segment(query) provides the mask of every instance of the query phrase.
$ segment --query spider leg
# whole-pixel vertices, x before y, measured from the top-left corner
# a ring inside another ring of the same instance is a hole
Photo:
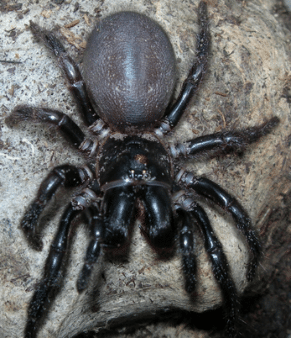
[[[96,150],[97,144],[91,140],[85,139],[85,135],[76,123],[69,117],[65,114],[55,110],[44,108],[38,108],[22,105],[24,106],[17,106],[9,116],[5,120],[6,124],[10,127],[12,127],[23,121],[31,121],[37,123],[47,123],[58,128],[69,142],[76,148],[80,150],[89,154],[91,157]]]
[[[80,294],[83,290],[87,288],[89,279],[93,268],[99,257],[101,252],[101,247],[103,240],[105,231],[105,227],[104,218],[100,213],[97,207],[91,206],[91,214],[88,218],[89,224],[91,228],[91,236],[92,238],[88,247],[85,258],[85,261],[77,282],[77,289]]]
[[[173,157],[194,155],[205,152],[207,155],[210,151],[212,155],[223,153],[227,153],[231,151],[239,152],[243,152],[248,144],[254,143],[260,138],[265,135],[271,132],[273,128],[277,126],[279,122],[279,117],[274,117],[266,122],[258,126],[248,128],[244,130],[236,131],[222,132],[209,135],[202,136],[186,142],[184,143],[173,145],[171,147],[171,153]]]
[[[36,38],[42,40],[46,47],[52,51],[57,58],[58,63],[60,67],[64,72],[69,84],[69,88],[73,93],[78,105],[84,121],[88,125],[92,125],[99,117],[94,110],[90,102],[86,87],[79,68],[75,62],[67,53],[61,42],[58,40],[52,32],[42,29],[36,24],[30,21],[30,27],[33,34]]]
[[[176,126],[183,114],[190,100],[193,96],[197,89],[206,70],[207,60],[209,51],[210,41],[210,35],[208,26],[207,7],[206,1],[200,1],[198,8],[198,18],[199,22],[200,30],[197,36],[196,49],[196,61],[192,67],[187,77],[182,86],[182,88],[178,97],[174,104],[171,108],[169,112],[165,114],[164,120],[158,129],[156,129],[156,133],[160,134],[164,134],[168,132]]]
[[[62,267],[67,249],[68,236],[72,221],[82,211],[75,210],[71,204],[69,204],[64,212],[60,222],[59,228],[56,234],[50,249],[49,255],[46,261],[43,278],[33,296],[28,309],[28,318],[25,330],[25,338],[36,338],[36,334],[38,329],[38,325],[43,316],[51,294],[53,290],[57,287],[60,282]]]
[[[180,235],[180,247],[182,252],[183,270],[186,282],[186,291],[190,293],[194,292],[196,281],[195,275],[196,271],[196,263],[193,250],[194,250],[194,239],[193,226],[196,225],[200,230],[203,236],[204,242],[204,246],[210,259],[212,264],[212,268],[215,278],[220,286],[222,293],[225,307],[227,314],[227,331],[230,336],[235,336],[235,324],[238,316],[239,308],[239,302],[236,287],[230,275],[227,259],[223,251],[221,243],[215,234],[205,211],[193,199],[183,192],[183,194],[179,196],[176,202]]]
[[[84,183],[89,179],[92,174],[89,168],[85,166],[84,168],[77,168],[73,166],[67,165],[63,165],[54,168],[42,182],[38,191],[36,198],[32,201],[21,222],[21,226],[26,236],[35,249],[40,251],[42,248],[42,242],[37,232],[36,231],[36,227],[41,213],[56,191],[62,184],[65,187],[75,187],[80,185]]]
[[[223,296],[224,304],[227,314],[227,330],[230,336],[235,336],[235,324],[237,320],[238,316],[239,308],[239,304],[237,292],[236,287],[233,281],[229,272],[228,262],[226,257],[223,251],[222,246],[219,240],[216,236],[211,225],[206,213],[200,206],[196,204],[191,206],[191,213],[196,219],[199,227],[203,235],[204,239],[204,245],[209,256],[211,260],[213,272],[215,277],[221,288]]]
[[[158,187],[160,186],[149,186],[145,185],[140,192],[140,198],[144,206],[145,225],[141,229],[143,233],[149,242],[151,246],[155,248],[159,254],[163,254],[168,252],[172,250],[174,243],[174,238],[175,234],[173,222],[173,215],[172,210],[171,199],[168,192],[166,188]]]
[[[215,183],[208,179],[203,177],[194,177],[193,173],[185,172],[181,174],[182,176],[178,174],[180,182],[184,184],[187,187],[193,189],[197,193],[211,200],[218,205],[223,208],[231,214],[236,223],[237,228],[242,231],[247,240],[252,253],[252,259],[251,257],[248,267],[247,276],[248,282],[254,279],[255,271],[261,251],[260,243],[251,225],[251,220],[244,209],[238,202],[237,200]]]
[[[180,247],[182,254],[183,271],[185,278],[185,290],[189,293],[193,293],[197,282],[196,277],[196,270],[197,266],[194,251],[195,242],[194,241],[193,224],[195,220],[191,217],[191,213],[181,208],[179,208],[175,211],[177,211],[178,219],[177,224],[178,222],[178,227],[180,234],[179,243],[180,241]]]

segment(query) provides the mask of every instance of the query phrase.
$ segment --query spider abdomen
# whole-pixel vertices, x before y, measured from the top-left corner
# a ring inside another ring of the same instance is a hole
[[[159,25],[144,15],[132,12],[120,12],[106,18],[99,23],[90,35],[84,57],[84,78],[92,101],[99,111],[100,116],[113,130],[122,131],[129,130],[133,128],[144,129],[150,129],[162,118],[171,98],[175,86],[176,74],[175,55],[171,44],[166,34]]]

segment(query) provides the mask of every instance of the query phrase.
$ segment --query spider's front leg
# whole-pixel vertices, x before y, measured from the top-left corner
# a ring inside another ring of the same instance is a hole
[[[193,189],[197,193],[209,199],[230,213],[235,221],[237,228],[242,231],[247,240],[252,253],[252,256],[248,265],[247,276],[248,282],[253,280],[261,251],[260,243],[254,230],[252,229],[251,220],[246,212],[237,200],[215,183],[208,179],[203,177],[195,177],[192,173],[180,171],[182,172],[178,174],[178,181],[187,187]]]
[[[180,246],[182,254],[183,268],[186,284],[186,291],[190,293],[194,292],[196,281],[195,275],[196,269],[196,265],[194,253],[194,236],[193,229],[195,225],[198,227],[203,235],[205,248],[212,264],[212,267],[215,278],[221,288],[224,302],[224,307],[227,314],[227,331],[229,336],[231,337],[235,336],[235,325],[238,316],[239,306],[237,291],[230,274],[227,259],[223,251],[222,246],[219,240],[216,236],[205,211],[191,198],[182,196],[181,203],[177,208],[178,220],[178,226],[180,234]]]
[[[87,288],[89,279],[91,275],[93,268],[99,258],[104,240],[105,232],[105,225],[104,218],[99,209],[95,206],[91,206],[88,211],[90,214],[88,218],[88,222],[91,232],[91,240],[88,247],[85,258],[85,261],[77,282],[77,289],[79,293]]]
[[[86,166],[83,168],[77,168],[73,166],[67,165],[61,165],[63,166],[56,167],[51,171],[41,184],[36,197],[32,202],[28,208],[21,222],[21,226],[26,236],[35,249],[39,251],[42,250],[42,242],[36,230],[38,223],[39,218],[42,212],[55,193],[58,188],[63,185],[65,188],[72,187],[76,187],[83,184],[89,179],[92,174],[89,168]]]
[[[69,232],[71,224],[74,219],[81,211],[79,210],[74,210],[73,206],[69,203],[61,219],[58,231],[51,246],[48,258],[47,258],[42,279],[38,287],[33,296],[28,309],[28,318],[25,330],[25,338],[35,338],[38,330],[40,321],[42,319],[52,292],[57,287],[60,282],[62,267],[66,253]]]
[[[50,249],[49,255],[46,261],[43,276],[33,296],[28,309],[28,318],[25,330],[25,338],[35,338],[40,324],[46,310],[46,306],[51,302],[54,296],[53,291],[57,289],[62,277],[62,270],[66,255],[68,246],[68,238],[72,222],[76,217],[79,214],[93,202],[97,200],[100,193],[99,186],[94,179],[80,194],[76,196],[74,203],[69,204],[62,216],[58,230]],[[42,183],[37,198],[32,203],[28,211],[23,218],[22,225],[28,237],[38,246],[37,249],[41,249],[42,244],[35,232],[35,226],[39,217],[40,212],[51,197],[60,184],[68,186],[78,185],[85,176],[85,172],[89,170],[88,167],[82,170],[71,166],[66,165],[55,168]],[[89,277],[88,270],[90,270],[93,263],[95,263],[99,256],[102,237],[104,230],[102,219],[93,217],[99,213],[98,208],[91,206],[93,214],[88,217],[88,222],[94,237],[90,244],[87,252],[85,264],[82,272],[78,282],[78,291],[82,282],[83,289],[85,288],[84,284]]]
[[[178,206],[177,210],[177,224],[179,231],[180,247],[182,254],[183,271],[185,279],[185,289],[188,293],[192,293],[195,291],[196,281],[197,283],[196,276],[196,266],[197,268],[196,260],[194,252],[195,246],[193,227],[194,220],[189,212]]]
[[[42,279],[33,296],[28,309],[28,318],[25,333],[25,338],[35,338],[38,329],[45,312],[46,305],[51,302],[54,296],[53,291],[57,289],[62,277],[62,270],[68,247],[68,238],[73,220],[86,208],[92,203],[96,202],[101,193],[97,181],[93,180],[79,195],[77,195],[74,201],[68,205],[62,216],[58,230],[51,246],[48,258],[47,258]],[[42,244],[35,232],[35,227],[37,223],[40,213],[55,191],[63,183],[66,187],[79,185],[90,171],[88,167],[81,169],[66,165],[54,169],[43,182],[40,188],[36,199],[31,203],[30,207],[24,217],[21,224],[30,240],[33,241],[37,249],[41,249]],[[85,267],[89,266],[93,257],[96,262],[99,255],[101,242],[103,231],[103,223],[93,217],[96,213],[97,208],[92,205],[93,215],[88,216],[88,222],[95,237],[93,246],[90,244],[86,258]]]

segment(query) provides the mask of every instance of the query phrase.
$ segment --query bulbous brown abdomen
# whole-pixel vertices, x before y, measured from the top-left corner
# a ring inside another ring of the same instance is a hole
[[[93,104],[98,107],[100,117],[114,130],[125,131],[133,127],[140,129],[150,129],[162,118],[171,98],[175,86],[176,74],[175,56],[172,46],[166,34],[160,26],[149,18],[135,12],[119,12],[104,19],[94,29],[89,38],[84,57],[84,76],[88,91]]]

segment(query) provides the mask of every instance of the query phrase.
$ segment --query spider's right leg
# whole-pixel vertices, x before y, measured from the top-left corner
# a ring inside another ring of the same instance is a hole
[[[102,249],[102,245],[104,240],[105,230],[105,225],[104,218],[97,206],[91,206],[88,210],[89,214],[88,219],[88,223],[90,227],[91,235],[91,240],[88,247],[85,258],[85,261],[77,282],[77,289],[79,293],[86,289],[88,285],[89,279],[91,275],[93,268],[97,261],[100,255]]]
[[[47,258],[44,270],[44,274],[40,282],[38,287],[33,296],[28,309],[28,318],[25,330],[24,338],[35,338],[39,327],[40,322],[45,312],[49,300],[53,290],[55,290],[60,282],[63,263],[66,255],[68,238],[72,222],[76,216],[82,212],[81,210],[75,210],[71,203],[67,207],[61,219],[58,231],[51,246],[48,258]]]
[[[93,174],[90,169],[86,166],[82,168],[78,168],[70,165],[63,165],[54,168],[48,175],[41,184],[36,197],[32,202],[29,207],[24,216],[21,222],[21,226],[29,241],[33,245],[35,249],[40,251],[42,248],[42,242],[37,232],[36,231],[36,227],[41,213],[58,188],[62,185],[65,187],[73,187],[80,186],[88,180],[92,179]]]
[[[86,139],[85,135],[76,123],[69,117],[65,114],[56,110],[45,108],[39,108],[27,106],[23,105],[24,106],[17,106],[9,116],[5,119],[5,123],[11,128],[23,121],[25,122],[30,121],[36,123],[46,123],[51,125],[59,129],[68,141],[75,147],[91,156],[95,153],[97,146],[97,141],[93,141],[89,139]]]
[[[231,195],[214,182],[204,177],[195,177],[192,173],[181,170],[177,177],[177,181],[179,181],[186,187],[193,190],[200,195],[205,197],[226,210],[226,211],[230,213],[234,220],[238,229],[244,234],[252,253],[248,266],[247,273],[247,277],[248,281],[252,281],[255,275],[255,271],[258,264],[259,257],[261,253],[261,246],[255,231],[252,228],[252,223],[250,218],[247,213],[237,200]]]
[[[30,26],[31,30],[35,37],[42,40],[46,47],[48,47],[54,54],[57,58],[59,65],[63,70],[66,77],[69,83],[69,87],[71,91],[72,91],[77,102],[84,121],[88,125],[92,125],[99,117],[91,105],[84,81],[80,72],[79,68],[75,62],[67,53],[61,42],[58,40],[52,32],[42,29],[36,24],[30,21]]]

